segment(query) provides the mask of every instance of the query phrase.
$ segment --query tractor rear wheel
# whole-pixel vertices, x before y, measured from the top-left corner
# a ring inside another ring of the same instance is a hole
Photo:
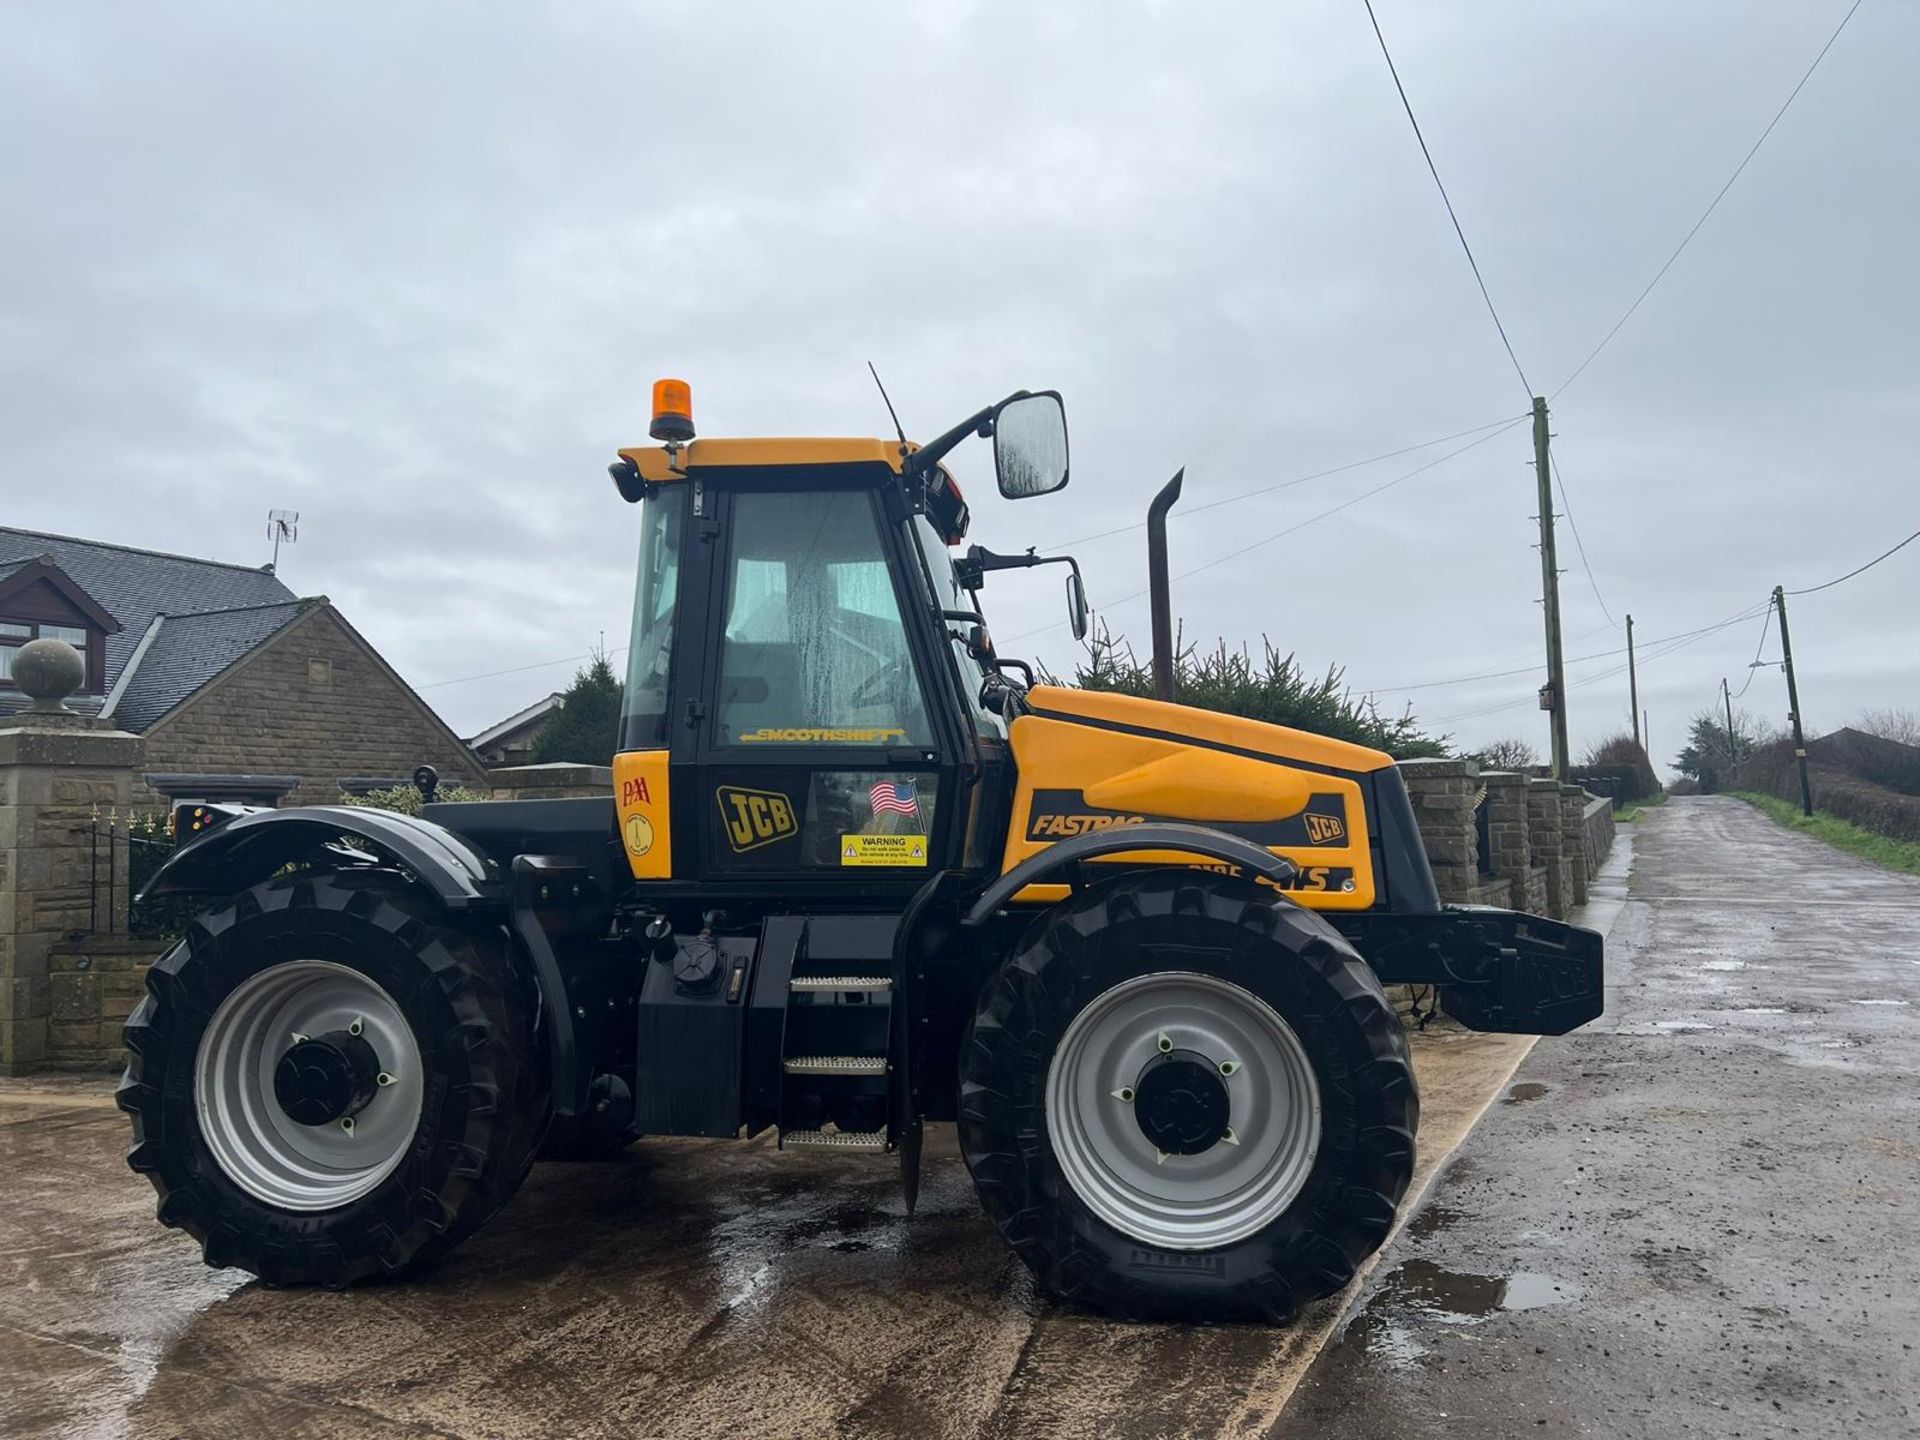
[[[504,1204],[526,1175],[549,1108],[530,1018],[537,1012],[498,933],[454,927],[396,874],[297,873],[268,881],[193,923],[185,939],[151,968],[147,995],[126,1024],[129,1066],[116,1098],[134,1125],[129,1164],[155,1184],[160,1221],[198,1238],[208,1265],[243,1268],[272,1283],[338,1286],[428,1262],[465,1238]]]
[[[1419,1102],[1404,1033],[1371,968],[1323,919],[1268,890],[1188,869],[1120,876],[1086,889],[1037,919],[986,987],[961,1052],[960,1140],[984,1206],[1019,1256],[1055,1294],[1122,1318],[1287,1320],[1303,1304],[1340,1289],[1387,1236],[1411,1175]]]

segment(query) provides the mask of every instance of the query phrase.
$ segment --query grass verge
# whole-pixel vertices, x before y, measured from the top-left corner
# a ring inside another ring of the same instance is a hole
[[[1616,822],[1630,822],[1638,818],[1642,811],[1667,803],[1668,795],[1664,790],[1650,798],[1630,802],[1615,814]]]
[[[1730,792],[1734,797],[1753,805],[1784,826],[1809,834],[1839,849],[1893,869],[1920,875],[1920,843],[1899,840],[1878,834],[1850,822],[1816,812],[1811,819],[1802,814],[1799,806],[1774,796],[1755,792]]]

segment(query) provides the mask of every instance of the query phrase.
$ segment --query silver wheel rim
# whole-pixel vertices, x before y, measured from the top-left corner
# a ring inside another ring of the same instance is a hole
[[[1132,978],[1100,994],[1074,1017],[1058,1045],[1046,1076],[1045,1113],[1054,1156],[1075,1194],[1099,1219],[1133,1239],[1165,1249],[1198,1250],[1230,1245],[1260,1231],[1284,1213],[1306,1183],[1319,1149],[1322,1109],[1313,1067],[1296,1033],[1270,1005],[1237,984],[1192,972],[1163,972]],[[1163,1154],[1139,1124],[1132,1101],[1136,1080],[1155,1055],[1168,1050],[1195,1053],[1231,1070],[1221,1077],[1229,1098],[1231,1139],[1196,1154]]]
[[[414,1138],[422,1113],[423,1067],[411,1027],[386,990],[361,972],[336,963],[307,959],[278,964],[245,980],[219,1005],[201,1038],[195,1063],[195,1099],[202,1136],[226,1177],[255,1198],[286,1211],[319,1211],[346,1205],[372,1191],[398,1166]],[[274,1075],[281,1058],[300,1039],[336,1031],[360,1034],[378,1055],[382,1078],[372,1099],[353,1115],[317,1126],[298,1123],[284,1112],[275,1093]]]

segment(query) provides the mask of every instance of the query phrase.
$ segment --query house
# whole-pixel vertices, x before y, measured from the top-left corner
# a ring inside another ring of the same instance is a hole
[[[255,568],[0,526],[0,717],[23,708],[27,700],[11,682],[11,658],[27,640],[51,637],[69,641],[86,658],[86,681],[67,704],[145,738],[143,780],[135,801],[160,805],[168,795],[251,799],[259,803],[328,803],[370,780],[404,779],[419,763],[432,763],[445,779],[483,788],[488,780],[481,762],[324,596],[298,597],[267,567]]]
[[[518,766],[530,763],[534,747],[553,714],[564,706],[564,696],[557,692],[547,696],[468,739],[466,743],[489,767]]]

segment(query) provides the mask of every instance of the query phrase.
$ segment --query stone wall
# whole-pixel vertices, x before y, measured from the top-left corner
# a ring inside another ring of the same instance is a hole
[[[1584,807],[1590,797],[1578,784],[1563,784],[1560,791],[1561,849],[1568,882],[1568,909],[1586,904],[1588,898],[1590,866],[1585,844],[1584,825]]]
[[[85,937],[56,943],[49,957],[50,1009],[44,1067],[54,1069],[117,1070],[125,1061],[121,1032],[126,1019],[144,994],[147,969],[168,947],[168,943],[127,937]]]
[[[1560,800],[1560,783],[1549,778],[1530,778],[1527,787],[1529,841],[1532,865],[1545,871],[1544,908],[1541,912],[1554,918],[1565,918],[1570,908],[1570,878],[1563,859],[1563,831]]]
[[[1601,865],[1613,846],[1616,832],[1613,802],[1605,798],[1594,799],[1590,798],[1583,807],[1583,846],[1587,859],[1589,879],[1598,873]]]
[[[1477,764],[1471,760],[1435,759],[1405,761],[1400,766],[1412,803],[1415,819],[1442,900],[1466,900],[1483,882],[1478,869],[1475,811],[1480,782]]]
[[[1587,899],[1590,879],[1612,844],[1611,812],[1603,801],[1599,806],[1578,786],[1506,771],[1481,772],[1468,760],[1414,760],[1400,764],[1442,902],[1490,904],[1563,919]],[[1487,833],[1483,873],[1475,820],[1475,803],[1483,796]]]
[[[300,776],[300,784],[282,804],[336,803],[343,777],[409,775],[420,762],[434,765],[444,781],[485,790],[490,783],[486,770],[465,746],[329,606],[322,603],[146,732],[145,772],[185,772]],[[135,788],[135,803],[158,809],[165,800],[143,782]]]
[[[1488,844],[1492,887],[1500,898],[1483,902],[1510,908],[1528,909],[1528,884],[1532,862],[1528,835],[1527,776],[1512,771],[1491,771],[1480,776],[1486,789]]]

